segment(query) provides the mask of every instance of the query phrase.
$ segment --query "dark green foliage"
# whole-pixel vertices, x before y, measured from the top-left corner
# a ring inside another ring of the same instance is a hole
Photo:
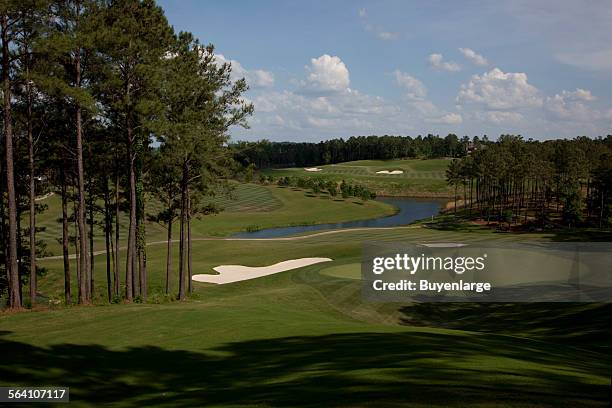
[[[497,142],[480,145],[468,155],[461,159],[452,161],[447,170],[447,182],[455,188],[455,212],[459,195],[463,194],[463,206],[469,214],[474,213],[488,221],[498,219],[501,223],[514,224],[535,224],[542,228],[555,224],[571,228],[580,226],[597,225],[602,228],[606,226],[612,200],[612,174],[611,153],[612,137],[592,139],[581,137],[570,140],[557,140],[541,142],[531,140],[525,141],[519,136],[503,135]]]
[[[443,138],[429,134],[425,137],[419,136],[415,138],[407,136],[363,136],[351,137],[346,140],[342,139],[333,139],[317,143],[272,142],[265,140],[254,142],[237,142],[231,145],[236,159],[244,165],[254,164],[260,169],[272,167],[300,167],[367,159],[379,160],[421,157],[425,158],[464,157],[474,143],[478,143],[478,139],[474,137],[474,142],[465,137],[460,140],[453,133]]]

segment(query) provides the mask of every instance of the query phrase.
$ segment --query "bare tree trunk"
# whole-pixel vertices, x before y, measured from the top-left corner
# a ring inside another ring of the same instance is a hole
[[[13,153],[13,138],[11,104],[11,94],[9,73],[10,67],[8,28],[8,16],[5,14],[0,17],[2,49],[2,80],[3,94],[4,124],[7,188],[8,210],[8,250],[6,256],[6,264],[9,295],[9,306],[12,310],[21,308],[20,286],[17,257],[17,207],[15,185]]]
[[[36,303],[37,280],[36,271],[36,226],[35,203],[36,192],[35,187],[34,162],[34,147],[32,123],[32,94],[31,85],[28,81],[27,88],[28,97],[27,116],[28,159],[29,171],[29,221],[30,269],[30,284],[29,291],[31,306],[34,307]],[[29,78],[29,74],[25,75]]]
[[[179,256],[179,300],[185,300],[185,241],[186,207],[186,192],[187,178],[188,174],[186,165],[183,165],[183,173],[181,187],[181,199],[180,222],[180,233]]]
[[[120,289],[120,274],[119,267],[120,263],[119,256],[120,234],[120,224],[119,217],[120,213],[119,196],[119,173],[118,168],[116,168],[115,181],[115,234],[114,257],[114,295],[119,297]]]
[[[73,201],[74,228],[75,230],[75,240],[74,244],[75,248],[76,266],[77,284],[80,285],[81,281],[81,271],[80,254],[79,247],[80,243],[79,239],[77,221],[77,205],[76,201]],[[74,188],[73,193],[74,195]]]
[[[189,187],[187,187],[187,255],[188,277],[188,292],[190,296],[193,290],[192,285],[192,251],[191,228],[191,223],[190,225],[191,217],[191,204]]]
[[[21,223],[22,217],[22,212],[21,207],[17,204],[17,250],[18,268],[18,272],[19,292],[21,301],[23,307],[23,302],[24,298],[23,293],[24,271],[23,269],[24,265],[23,260],[23,244]],[[17,193],[17,203],[19,203],[19,196]]]
[[[172,221],[173,219],[172,214],[169,214],[168,228],[167,233],[167,254],[166,271],[165,292],[167,296],[169,293],[169,284],[171,271],[172,261]],[[169,207],[170,209],[171,203],[169,200]]]
[[[126,298],[128,301],[132,301],[134,296],[134,262],[136,246],[136,194],[134,160],[134,155],[132,151],[132,130],[128,119],[127,123],[128,143],[129,186],[129,199],[130,205],[129,220],[128,241],[126,265]]]
[[[112,223],[110,209],[110,193],[108,185],[108,180],[104,177],[104,214],[105,226],[104,230],[105,236],[106,264],[107,292],[107,296],[109,303],[112,301],[112,291],[111,268],[111,245]]]
[[[63,168],[62,166],[60,170],[61,176],[61,190],[62,212],[62,247],[64,271],[64,283],[65,301],[66,305],[70,305],[72,303],[71,292],[71,282],[70,271],[69,250],[68,252],[69,244],[68,214],[67,205],[67,201],[66,180]]]
[[[90,187],[89,200],[89,255],[89,277],[90,275],[88,291],[90,299],[94,299],[94,292],[95,288],[94,283],[94,221],[94,206],[93,187]],[[92,185],[92,181],[90,179],[90,186]]]
[[[85,207],[85,181],[83,162],[83,140],[82,117],[82,111],[80,106],[77,102],[76,107],[76,142],[77,164],[77,182],[78,196],[77,219],[78,233],[79,237],[80,261],[79,303],[84,304],[90,303],[91,300],[89,288],[89,274],[88,243],[86,224]],[[80,49],[76,54],[75,64],[76,84],[77,88],[81,86],[81,70]]]

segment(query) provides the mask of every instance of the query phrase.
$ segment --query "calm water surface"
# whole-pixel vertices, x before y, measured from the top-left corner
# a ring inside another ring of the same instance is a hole
[[[383,227],[388,227],[405,225],[415,221],[437,215],[446,201],[444,200],[408,198],[397,197],[395,198],[376,198],[378,200],[392,205],[398,209],[397,213],[393,215],[364,220],[301,226],[283,227],[263,229],[255,232],[244,232],[232,235],[233,237],[248,238],[273,238],[289,236],[313,231],[352,228]]]

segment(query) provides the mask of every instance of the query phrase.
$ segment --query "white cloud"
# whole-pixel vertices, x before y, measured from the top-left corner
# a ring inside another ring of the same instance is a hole
[[[346,66],[340,58],[336,56],[332,56],[325,54],[317,58],[311,58],[311,64],[305,68],[308,72],[307,79],[307,88],[310,90],[325,92],[338,92],[347,90],[350,83],[349,72]]]
[[[515,124],[522,121],[524,117],[521,113],[517,112],[507,111],[485,111],[483,112],[474,112],[470,115],[476,120],[496,124],[509,123],[513,123]]]
[[[394,73],[396,83],[407,91],[406,95],[407,95],[409,99],[424,99],[427,95],[427,90],[423,83],[417,79],[410,75],[399,70],[395,70]]]
[[[358,11],[358,13],[359,17],[363,18],[367,17],[367,12],[366,8],[360,8]]]
[[[235,80],[242,78],[246,79],[248,85],[253,88],[268,88],[274,86],[274,76],[272,72],[263,70],[248,70],[241,65],[238,61],[226,58],[223,54],[215,54],[215,62],[221,65],[225,63],[230,63],[232,67],[231,78]]]
[[[263,70],[253,70],[255,71],[250,71],[247,75],[253,85],[257,87],[272,87],[274,84],[274,76],[271,72]]]
[[[436,123],[452,125],[457,125],[462,123],[463,119],[461,115],[457,113],[448,113],[432,120],[432,122]]]
[[[596,120],[605,115],[587,106],[584,102],[590,102],[596,99],[589,90],[577,88],[575,91],[568,91],[564,90],[559,94],[546,98],[545,103],[546,110],[556,118],[566,120],[585,122]]]
[[[495,68],[481,75],[474,75],[468,84],[463,84],[458,94],[457,99],[457,103],[477,103],[482,104],[489,109],[496,110],[508,110],[534,107],[538,107],[542,105],[542,98],[537,88],[528,83],[528,79],[526,73],[505,73],[498,68]]]
[[[476,52],[469,48],[459,48],[459,50],[463,55],[463,56],[471,62],[476,65],[483,66],[487,66],[488,62],[486,58],[481,55],[477,54]]]
[[[444,61],[442,54],[434,53],[429,55],[428,59],[430,66],[434,68],[434,69],[443,70],[451,72],[456,72],[461,70],[461,68],[456,62],[450,61]]]

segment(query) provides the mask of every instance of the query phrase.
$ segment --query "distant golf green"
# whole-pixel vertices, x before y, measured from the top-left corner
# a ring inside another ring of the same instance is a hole
[[[321,171],[308,171],[303,168],[265,169],[261,171],[268,176],[279,177],[287,176],[314,177],[339,181],[344,180],[362,184],[379,195],[400,196],[431,197],[452,197],[452,190],[446,185],[445,172],[450,159],[431,159],[427,160],[413,159],[403,159],[401,160],[364,160],[312,167]],[[396,174],[380,173],[385,171],[396,172]]]

